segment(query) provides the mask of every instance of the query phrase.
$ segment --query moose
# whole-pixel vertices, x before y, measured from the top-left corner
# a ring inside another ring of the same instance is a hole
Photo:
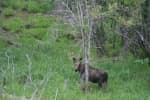
[[[88,66],[88,81],[92,82],[93,83],[98,83],[98,86],[102,88],[106,89],[107,85],[108,77],[108,73],[104,71],[93,67],[89,65]],[[75,72],[79,72],[80,76],[80,77],[84,82],[86,78],[85,67],[85,63],[82,63],[82,58],[78,59],[77,60],[74,56],[73,59],[73,60],[75,71]]]

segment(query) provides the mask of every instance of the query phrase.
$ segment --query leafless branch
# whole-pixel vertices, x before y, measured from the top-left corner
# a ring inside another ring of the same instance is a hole
[[[58,93],[58,89],[57,87],[55,94],[55,99],[53,100],[57,100]]]
[[[29,64],[28,67],[29,75],[29,79],[32,84],[32,80],[31,69],[32,63],[30,58],[28,54],[26,54],[26,57]]]

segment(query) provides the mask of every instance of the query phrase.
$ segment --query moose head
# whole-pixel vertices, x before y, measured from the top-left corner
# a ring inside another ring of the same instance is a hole
[[[78,70],[79,72],[79,70],[81,66],[82,61],[82,57],[78,59],[74,57],[73,56],[73,61],[76,73]]]

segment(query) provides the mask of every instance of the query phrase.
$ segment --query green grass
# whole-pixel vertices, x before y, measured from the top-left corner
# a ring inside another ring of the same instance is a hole
[[[43,12],[41,13],[43,13],[51,10],[53,6],[53,0],[41,1],[37,2],[39,1],[34,0],[30,0],[27,4],[27,11],[31,13]]]
[[[54,24],[52,23],[56,20],[50,20],[53,19],[47,16],[43,16],[42,14],[35,14],[37,15],[29,16],[27,24],[30,24],[34,27],[49,27],[49,25]]]
[[[24,20],[20,19],[22,18],[17,17],[13,17],[6,20],[4,18],[2,21],[1,27],[2,27],[6,30],[12,32],[20,32],[24,25]]]
[[[33,28],[47,28],[51,26],[49,25],[52,25],[56,20],[55,18],[47,17],[49,16],[44,16],[40,14],[36,14],[31,16],[30,16],[26,19],[25,19],[21,17],[13,17],[9,18],[6,20],[5,18],[1,19],[1,27],[2,27],[12,32],[16,32],[20,31],[18,32],[22,31],[26,24],[32,25],[30,26]]]
[[[2,17],[0,22],[0,27],[2,27],[5,31],[11,35],[17,35],[16,41],[23,43],[30,44],[34,44],[38,41],[36,40],[43,40],[43,39],[45,40],[49,38],[48,35],[51,34],[51,30],[52,30],[54,29],[49,27],[52,27],[57,28],[54,26],[54,22],[57,22],[57,19],[53,17],[49,17],[41,14],[35,14],[30,16],[30,13],[27,18],[22,17],[22,15],[18,15],[17,17],[15,16],[8,18]],[[30,25],[30,27],[28,28],[26,28],[26,25]]]
[[[149,72],[150,68],[147,63],[147,60],[144,61],[144,63],[137,62],[134,57],[130,57],[126,60],[115,62],[115,63],[108,59],[95,60],[93,63],[99,68],[107,70],[109,74],[109,78],[108,91],[104,92],[100,89],[99,89],[97,85],[90,83],[90,90],[88,94],[83,93],[80,89],[79,78],[79,74],[74,72],[71,55],[70,57],[69,53],[73,52],[77,53],[78,47],[74,45],[73,46],[74,42],[69,40],[63,37],[59,42],[45,42],[45,44],[39,44],[31,46],[24,46],[17,48],[11,48],[7,49],[8,54],[10,57],[10,69],[5,71],[10,72],[7,74],[8,80],[6,87],[6,91],[11,94],[14,94],[20,96],[25,95],[29,98],[36,88],[37,87],[39,88],[38,93],[40,93],[43,85],[40,85],[40,81],[44,79],[44,78],[48,78],[48,82],[45,86],[44,92],[42,96],[43,99],[48,100],[54,99],[56,90],[58,89],[58,100],[89,100],[93,99],[96,100],[100,99],[107,100],[137,100],[139,99],[148,100],[150,91],[149,90],[149,77],[150,73]],[[32,63],[31,68],[31,73],[33,80],[32,85],[28,79],[25,84],[20,84],[17,77],[21,77],[24,74],[28,76],[29,74],[29,70],[28,68],[29,64],[25,55],[28,54],[30,58]],[[8,60],[4,52],[1,52],[1,66],[5,67],[4,66],[8,67]],[[15,69],[14,72],[14,82],[12,79],[12,69],[13,65],[12,61],[13,59]],[[67,85],[64,90],[64,83],[66,79]],[[15,89],[11,88],[15,86]]]
[[[4,47],[8,46],[5,40],[1,39],[1,36],[0,38],[0,48],[6,48]]]
[[[37,13],[38,12],[41,10],[40,7],[40,3],[36,2],[37,1],[32,1],[30,0],[28,3],[28,8],[27,8],[29,12]]]
[[[26,3],[26,1],[24,0],[3,0],[1,1],[0,2],[0,3],[6,7],[11,7],[9,8],[18,9],[16,10],[21,9],[24,7],[25,7]]]
[[[31,29],[24,29],[22,33],[24,36],[25,37],[34,37],[36,39],[42,40],[47,32],[48,29],[46,28],[33,28]]]
[[[3,15],[7,17],[12,16],[14,16],[16,12],[14,11],[16,10],[12,10],[14,9],[7,7],[9,8],[5,8],[3,11]]]
[[[26,11],[30,13],[44,13],[48,11],[52,11],[50,10],[54,7],[53,4],[54,6],[53,0],[46,0],[42,1],[38,0],[39,1],[35,0],[2,0],[4,1],[0,1],[0,3],[6,7],[11,8],[15,10],[22,11],[20,10]]]
[[[43,12],[49,9],[50,5],[49,5],[44,2],[40,4],[35,0],[30,0],[31,4],[26,4],[25,1],[17,0],[13,1],[13,0],[5,0],[2,2],[9,2],[4,10],[3,15],[11,15],[15,10],[15,15],[8,18],[2,17],[0,15],[0,27],[7,29],[8,35],[19,32],[18,33],[15,38],[17,42],[22,44],[18,46],[9,46],[6,41],[0,38],[0,75],[1,73],[0,82],[0,100],[9,100],[11,99],[1,97],[1,93],[6,93],[18,96],[25,96],[29,99],[37,88],[38,89],[35,97],[39,97],[42,92],[41,100],[53,100],[55,97],[57,89],[58,92],[57,100],[149,100],[150,98],[149,93],[150,95],[150,68],[147,59],[143,60],[135,58],[130,55],[126,58],[119,61],[113,62],[111,58],[106,57],[102,58],[97,58],[96,50],[92,48],[91,57],[91,63],[94,67],[105,69],[109,74],[108,90],[105,92],[101,89],[95,84],[89,83],[90,92],[86,93],[82,92],[81,89],[79,74],[74,71],[72,60],[72,56],[76,56],[80,55],[80,49],[78,43],[72,39],[68,38],[68,34],[74,36],[78,33],[69,25],[63,23],[63,21],[56,18],[44,15]],[[18,14],[17,10],[10,8],[17,8],[22,9],[27,5],[29,6],[28,10],[32,13],[20,13]],[[120,40],[115,40],[119,42],[116,45],[116,49],[109,52],[108,55],[112,55],[118,53],[120,46],[119,47]],[[3,78],[1,78],[5,75],[7,80],[6,83],[7,83],[5,87],[2,86]],[[106,46],[108,50],[112,48],[112,41],[109,41]],[[31,28],[26,28],[25,25],[31,25]],[[29,78],[31,74],[32,82]],[[27,60],[27,54],[30,57]],[[45,80],[43,84],[41,84],[43,80]],[[46,10],[40,10],[44,8]],[[109,40],[112,40],[111,36]],[[23,16],[27,16],[26,18]],[[16,3],[13,2],[17,1]]]

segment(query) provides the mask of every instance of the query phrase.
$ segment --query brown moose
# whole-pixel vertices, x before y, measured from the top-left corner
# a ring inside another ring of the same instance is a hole
[[[101,87],[105,89],[106,89],[107,86],[108,76],[107,72],[104,71],[99,69],[94,68],[89,65],[88,68],[88,81],[95,83],[98,83],[99,87]],[[85,76],[86,78],[85,73],[85,65],[86,64],[82,63],[82,58],[79,59],[73,58],[73,61],[76,73],[77,72],[79,72],[80,76],[80,77],[84,82],[85,80]]]

